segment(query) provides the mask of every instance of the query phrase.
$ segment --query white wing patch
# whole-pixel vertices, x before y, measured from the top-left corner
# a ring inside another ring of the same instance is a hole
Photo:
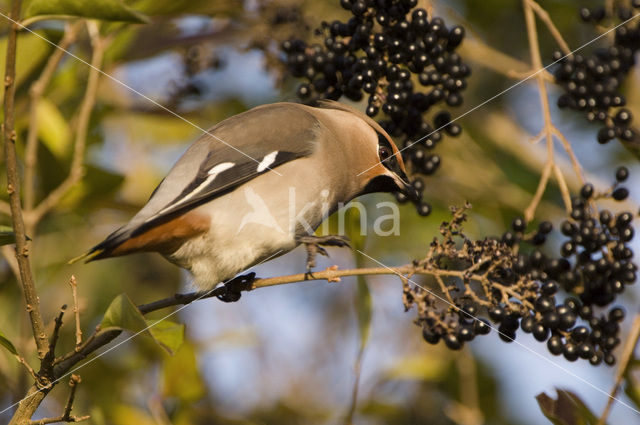
[[[235,163],[229,162],[226,162],[218,164],[212,168],[208,172],[209,175],[214,177],[218,175],[219,173],[223,172],[232,167],[236,164]]]
[[[211,183],[212,183],[219,174],[233,167],[236,163],[229,162],[225,162],[216,165],[207,172],[208,176],[205,180],[186,196],[181,199],[178,203],[174,204],[170,204],[160,211],[155,215],[146,220],[147,222],[153,219],[158,215],[162,214],[168,210],[184,203],[188,201],[195,196],[205,188]]]
[[[278,151],[273,151],[265,156],[259,164],[257,168],[257,172],[259,173],[264,171],[265,169],[269,168],[269,166],[273,164],[275,160],[278,153]]]

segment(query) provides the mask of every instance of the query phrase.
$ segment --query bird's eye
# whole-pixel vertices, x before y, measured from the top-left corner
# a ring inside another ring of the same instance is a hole
[[[379,149],[379,157],[381,161],[383,161],[389,158],[391,155],[392,154],[389,148],[385,146],[380,146]]]

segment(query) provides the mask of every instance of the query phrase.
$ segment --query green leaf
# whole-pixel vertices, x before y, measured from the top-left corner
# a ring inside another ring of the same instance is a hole
[[[149,21],[147,17],[123,4],[120,0],[94,0],[90,1],[84,0],[29,0],[25,8],[25,19],[31,22],[52,17],[69,16],[75,16],[98,19],[108,21],[120,21],[136,23],[145,23]]]
[[[119,294],[111,303],[107,309],[100,326],[102,330],[117,329],[130,331],[137,333],[144,331],[144,334],[152,337],[156,343],[170,355],[174,355],[178,350],[184,341],[184,325],[166,320],[146,320],[142,314],[126,294]]]
[[[554,399],[544,393],[540,393],[536,398],[542,412],[554,425],[594,425],[598,422],[597,418],[576,394],[567,390],[556,389],[558,398]]]
[[[237,0],[216,1],[208,0],[191,0],[184,2],[173,0],[139,0],[134,2],[134,6],[145,13],[153,15],[168,15],[191,14],[196,14],[220,17],[225,16],[231,16],[240,14],[244,12],[243,0]]]
[[[631,379],[627,379],[626,384],[624,390],[625,393],[634,404],[640,409],[640,387],[634,385],[634,381]],[[629,370],[631,369],[626,369]]]
[[[15,235],[12,227],[10,226],[0,225],[0,246],[15,243]]]
[[[26,81],[27,81],[33,72],[37,70],[40,64],[45,60],[52,48],[50,44],[41,39],[38,34],[54,42],[58,39],[41,31],[36,31],[38,35],[30,33],[22,33],[18,35],[17,43],[16,64],[16,84],[18,88]],[[5,65],[7,41],[7,37],[0,37],[0,69],[5,70]],[[0,100],[4,95],[3,90],[0,94]]]
[[[15,347],[11,342],[10,340],[6,338],[2,332],[0,332],[0,345],[1,345],[14,355],[18,355],[17,351]]]
[[[113,329],[117,329],[128,330],[134,332],[139,332],[147,328],[147,323],[144,317],[126,294],[120,294],[112,301],[104,315],[103,319],[100,325],[102,330]]]
[[[186,402],[194,402],[202,398],[205,394],[206,390],[198,368],[194,347],[186,341],[177,352],[175,356],[165,357],[162,371],[163,379],[163,387],[162,394],[163,398],[173,397]]]
[[[169,354],[173,356],[180,348],[184,341],[184,332],[185,328],[184,324],[177,323],[167,320],[147,320],[148,325],[150,326],[149,331],[158,344]]]
[[[38,132],[38,136],[52,153],[59,159],[64,159],[70,151],[71,141],[71,130],[66,120],[55,104],[49,100],[42,98],[37,106]]]

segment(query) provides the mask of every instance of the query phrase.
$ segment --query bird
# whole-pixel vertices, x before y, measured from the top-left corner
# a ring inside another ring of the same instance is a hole
[[[87,252],[70,262],[82,259],[86,262],[140,252],[157,252],[174,264],[191,272],[194,286],[202,291],[210,290],[257,264],[288,252],[302,244],[307,245],[307,273],[315,265],[314,253],[327,254],[322,246],[348,246],[348,239],[339,235],[315,236],[314,232],[325,218],[356,197],[373,192],[401,192],[416,200],[419,194],[411,183],[399,151],[389,134],[375,121],[353,107],[334,101],[320,101],[313,105],[283,102],[262,105],[226,119],[209,129],[187,149],[152,193],[147,202],[129,222],[116,230]]]

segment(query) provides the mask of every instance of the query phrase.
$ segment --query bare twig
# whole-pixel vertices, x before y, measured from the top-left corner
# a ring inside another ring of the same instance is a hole
[[[20,195],[20,181],[19,177],[16,150],[16,133],[14,128],[15,76],[17,28],[17,24],[11,23],[7,42],[6,63],[4,83],[5,87],[4,106],[4,123],[3,127],[5,160],[6,161],[7,187],[16,242],[16,256],[20,271],[20,278],[26,303],[26,309],[29,314],[33,333],[39,356],[42,360],[47,351],[47,336],[44,329],[44,324],[40,310],[39,301],[35,287],[29,259],[29,249],[25,231]],[[10,15],[11,20],[18,21],[21,4],[20,0],[13,0]]]
[[[27,362],[23,357],[18,354],[14,354],[14,356],[19,363],[22,364],[32,378],[37,382],[39,381],[39,378],[37,374],[34,370]]]
[[[49,348],[47,354],[43,360],[43,366],[51,367],[55,358],[55,349],[58,341],[60,328],[61,328],[63,323],[62,319],[67,307],[65,304],[61,308],[59,313],[55,320],[54,330],[53,330],[51,339],[49,344]]]
[[[553,166],[554,175],[558,184],[563,201],[567,209],[567,212],[571,212],[571,199],[569,190],[563,174],[560,168],[555,162]]]
[[[617,394],[621,386],[622,380],[633,357],[634,350],[640,338],[640,314],[636,314],[622,353],[621,360],[618,368],[614,385],[611,391],[604,410],[597,424],[598,425],[604,425],[610,412]]]
[[[561,172],[555,163],[554,136],[559,132],[552,122],[550,107],[546,84],[540,74],[535,76],[538,86],[544,120],[543,132],[546,140],[547,148],[547,160],[538,187],[534,196],[524,214],[527,222],[532,220],[538,205],[546,189],[551,172],[553,171],[558,183],[567,212],[571,212],[571,198],[565,181]],[[523,0],[523,4],[528,38],[530,47],[530,51],[531,61],[534,69],[539,69],[543,67],[542,62],[534,12],[534,6],[535,2],[532,0]],[[570,146],[566,143],[564,148],[570,150]]]
[[[572,52],[566,41],[565,41],[560,32],[553,22],[549,15],[547,11],[539,5],[536,1],[532,0],[527,0],[527,2],[540,19],[547,27],[549,31],[561,49],[564,55],[571,55]]]
[[[441,275],[435,275],[435,278],[439,285],[442,292],[445,296],[450,305],[455,305],[455,303],[451,296],[450,291],[448,290],[446,285]]]
[[[523,79],[538,71],[538,69],[532,69],[529,65],[498,50],[486,44],[477,38],[467,38],[460,48],[461,54],[473,61],[493,71],[513,79]],[[548,71],[543,70],[538,73],[543,76],[546,81],[554,82],[554,78]]]
[[[581,185],[584,185],[586,181],[583,174],[582,168],[573,151],[569,142],[562,132],[561,132],[556,128],[554,126],[553,131],[554,135],[560,140],[565,150],[569,157],[574,171],[579,180]]]
[[[605,9],[606,13],[608,16],[612,16],[614,11],[614,8],[615,0],[605,0]]]
[[[24,171],[24,205],[25,211],[29,211],[33,209],[35,196],[35,172],[37,164],[38,134],[38,128],[39,124],[37,115],[38,105],[57,69],[66,49],[75,41],[82,24],[81,20],[73,24],[67,24],[64,35],[57,48],[53,50],[40,76],[31,86],[29,91],[30,99],[29,126],[26,142],[25,150]],[[33,233],[32,229],[26,233]]]
[[[75,318],[75,322],[76,332],[75,331],[76,339],[76,351],[78,351],[82,343],[82,333],[80,321],[78,301],[77,298],[77,282],[75,276],[71,276],[69,283],[71,287],[72,292],[73,304],[73,310]]]
[[[48,418],[28,422],[29,425],[42,425],[62,422],[71,423],[80,422],[89,419],[89,415],[79,417],[71,415],[77,385],[82,381],[79,375],[72,374],[69,382],[70,390],[69,396],[67,400],[63,414],[58,417]]]
[[[544,167],[535,193],[530,203],[524,211],[524,217],[525,221],[529,222],[533,219],[536,210],[541,200],[546,188],[553,166],[553,164],[547,162]]]
[[[87,85],[78,116],[73,156],[68,176],[61,184],[47,195],[44,200],[31,211],[27,217],[29,225],[33,227],[52,209],[57,205],[73,186],[79,182],[85,173],[83,164],[90,117],[95,104],[99,78],[100,74],[99,70],[102,64],[106,43],[100,36],[96,22],[87,20],[87,26],[91,39],[93,49]]]

